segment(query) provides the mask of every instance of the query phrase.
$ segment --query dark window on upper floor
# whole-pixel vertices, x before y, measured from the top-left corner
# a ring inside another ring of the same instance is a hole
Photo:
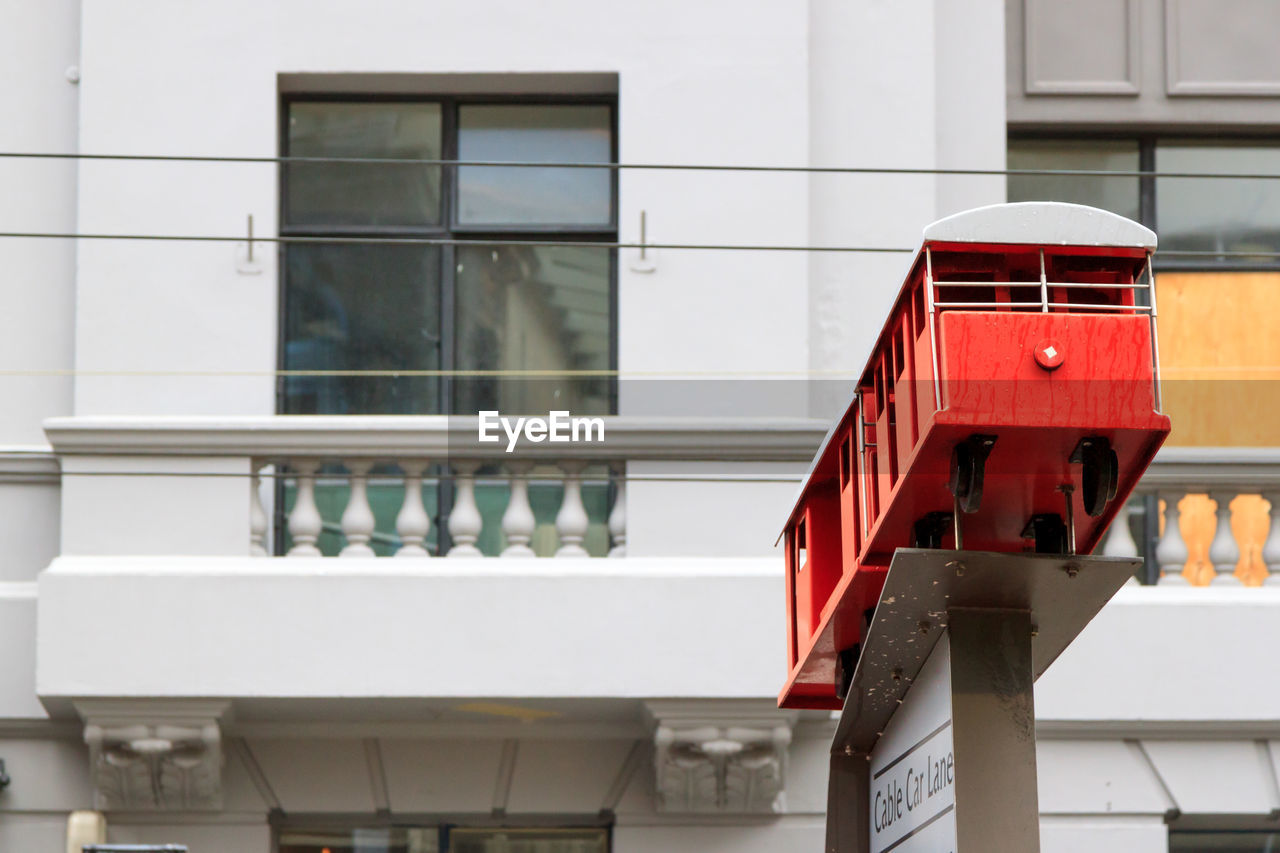
[[[615,252],[591,243],[616,241],[616,182],[612,169],[441,165],[397,162],[289,162],[282,170],[281,234],[305,239],[283,248],[280,411],[287,413],[354,414],[470,414],[484,408],[526,414],[561,408],[590,415],[613,412],[616,335]],[[612,100],[339,99],[308,96],[284,101],[282,144],[286,156],[372,160],[442,160],[607,163],[616,160],[615,107]],[[503,245],[503,241],[578,242],[571,246]],[[421,239],[421,243],[356,242],[365,239]],[[536,378],[509,375],[508,371],[541,371]],[[451,245],[454,240],[480,241],[484,245]]]
[[[1047,200],[1067,201],[1100,207],[1142,222],[1157,231],[1161,245],[1155,261],[1162,268],[1262,268],[1280,266],[1280,218],[1280,180],[1251,177],[1194,178],[1173,176],[1188,173],[1280,175],[1280,141],[1259,139],[1209,139],[1158,136],[1126,137],[1014,137],[1009,141],[1008,169],[1155,172],[1156,176],[1040,175],[1009,175],[1008,201]]]
[[[608,853],[611,844],[607,827],[477,828],[442,825],[438,826],[383,826],[335,828],[324,827],[280,829],[277,848],[280,853],[413,853]]]
[[[1224,831],[1176,830],[1171,829],[1169,835],[1169,853],[1269,853],[1280,850],[1280,832],[1270,831]]]

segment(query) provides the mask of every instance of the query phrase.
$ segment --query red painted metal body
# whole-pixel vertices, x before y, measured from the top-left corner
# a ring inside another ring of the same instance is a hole
[[[1074,534],[1078,553],[1091,552],[1169,432],[1169,419],[1160,413],[1150,247],[926,242],[909,274],[848,408],[820,450],[785,530],[789,673],[778,703],[784,707],[839,709],[840,652],[858,646],[869,611],[876,607],[893,550],[912,545],[914,524],[931,513],[953,515],[954,500],[948,484],[953,447],[977,433],[996,437],[985,466],[985,486],[979,511],[962,516],[964,549],[1029,552],[1033,544],[1022,533],[1032,515],[1065,512],[1064,485],[1073,486]],[[1082,438],[1106,437],[1119,460],[1115,496],[1095,518],[1082,505],[1082,467],[1069,459]],[[954,547],[954,530],[948,530],[942,548]]]

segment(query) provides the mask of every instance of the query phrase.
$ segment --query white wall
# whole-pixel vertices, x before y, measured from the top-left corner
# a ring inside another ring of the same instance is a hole
[[[797,9],[772,2],[605,4],[576,0],[425,5],[401,0],[359,10],[344,2],[238,2],[193,6],[151,1],[92,3],[85,8],[80,145],[86,152],[272,154],[277,150],[277,74],[284,72],[617,72],[620,76],[620,150],[623,161],[802,163],[805,158],[806,25]],[[99,370],[269,371],[275,367],[277,292],[270,261],[260,276],[237,276],[231,245],[94,242],[81,245],[76,365]],[[621,367],[634,370],[795,370],[805,366],[804,258],[793,254],[666,252],[654,274],[621,273]],[[269,166],[82,163],[80,215],[83,230],[240,235],[250,213],[263,234],[275,232],[276,170]],[[804,180],[629,171],[621,182],[622,238],[636,238],[640,208],[648,211],[653,241],[804,243]],[[272,410],[272,384],[267,376],[207,377],[116,376],[84,378],[76,389],[77,413],[264,413]]]
[[[773,558],[576,560],[572,559],[508,560],[282,559],[174,557],[63,557],[41,573],[39,594],[37,690],[45,700],[95,696],[408,698],[429,696],[762,698],[774,695],[785,675],[782,568]]]
[[[1080,853],[1083,849],[1095,853],[1168,853],[1168,830],[1161,817],[1091,816],[1073,818],[1041,817],[1041,853]]]
[[[1001,0],[958,3],[941,0],[914,0],[898,3],[810,0],[809,11],[811,61],[809,68],[809,163],[816,166],[908,168],[1003,168],[1005,158],[1003,12]],[[859,175],[815,174],[809,178],[810,241],[814,245],[918,248],[924,225],[959,210],[1004,200],[1004,179],[882,174]],[[912,259],[909,254],[815,254],[810,257],[809,369],[857,380]],[[812,388],[810,414],[832,416],[847,406],[853,389],[831,379]]]
[[[73,381],[65,372],[73,365],[73,323],[75,288],[75,243],[65,240],[0,238],[0,297],[5,307],[0,313],[0,427],[0,445],[44,445],[40,425],[42,418],[70,413]],[[0,152],[74,153],[77,149],[77,87],[66,74],[78,64],[80,2],[69,0],[32,3],[21,0],[1,0],[0,19],[4,21],[0,43],[0,116]],[[69,233],[75,231],[76,166],[72,160],[0,159],[0,231]]]
[[[1280,645],[1280,588],[1181,587],[1124,587],[1036,683],[1036,714],[1040,720],[1139,722],[1188,720],[1249,721],[1273,719],[1280,704],[1280,683],[1257,675],[1270,671],[1269,650]]]

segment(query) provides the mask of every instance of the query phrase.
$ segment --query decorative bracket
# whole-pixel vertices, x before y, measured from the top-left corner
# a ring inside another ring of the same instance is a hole
[[[224,762],[220,724],[228,720],[230,703],[226,701],[174,701],[92,700],[73,703],[85,722],[84,738],[89,747],[96,808],[102,810],[217,810],[222,808],[221,768]]]
[[[655,774],[658,810],[666,812],[731,813],[769,813],[783,811],[788,749],[797,713],[722,703],[649,702],[646,708],[655,721]]]

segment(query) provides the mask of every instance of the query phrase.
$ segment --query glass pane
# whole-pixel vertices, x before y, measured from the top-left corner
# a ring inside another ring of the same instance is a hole
[[[279,842],[279,853],[439,853],[439,831],[435,828],[389,828],[360,828],[348,830],[281,830]]]
[[[430,225],[440,223],[440,167],[405,164],[302,163],[286,165],[286,225],[370,225],[393,226]],[[438,104],[378,103],[328,103],[300,102],[289,105],[288,150],[289,156],[413,159],[441,159],[441,109]]]
[[[449,853],[607,853],[607,835],[604,829],[554,829],[532,830],[492,829],[454,829],[449,832]]]
[[[612,178],[609,169],[510,167],[459,167],[459,224],[518,225],[542,224],[607,226],[611,221]],[[458,147],[460,160],[547,162],[610,162],[612,151],[609,107],[603,106],[504,105],[500,106],[464,106],[459,109]]]
[[[1162,250],[1254,251],[1269,252],[1280,251],[1280,180],[1156,178],[1156,222]],[[1156,145],[1156,167],[1158,172],[1260,173],[1280,174],[1280,146],[1201,144],[1189,142],[1163,143]],[[1247,258],[1231,258],[1234,262],[1251,260]]]
[[[1280,833],[1266,832],[1204,832],[1170,831],[1169,844],[1170,853],[1269,853],[1273,851],[1280,851]]]
[[[609,414],[611,379],[605,375],[571,376],[563,371],[606,371],[610,365],[610,250],[588,247],[460,247],[457,256],[457,368],[462,371],[549,371],[546,376],[459,376],[454,383],[454,413],[470,415],[482,410],[496,410],[505,414],[544,414],[553,410],[567,410],[574,414]]]
[[[1056,201],[1083,204],[1108,210],[1136,221],[1139,217],[1139,179],[1135,177],[1082,176],[1076,175],[1009,175],[1007,185],[1008,201]],[[1136,140],[1011,140],[1008,149],[1008,169],[1126,171],[1139,170],[1139,148]]]
[[[286,371],[317,371],[319,375],[285,376],[285,414],[438,414],[438,377],[333,375],[345,371],[438,370],[440,365],[439,248],[417,246],[306,244],[287,247],[284,364]]]

